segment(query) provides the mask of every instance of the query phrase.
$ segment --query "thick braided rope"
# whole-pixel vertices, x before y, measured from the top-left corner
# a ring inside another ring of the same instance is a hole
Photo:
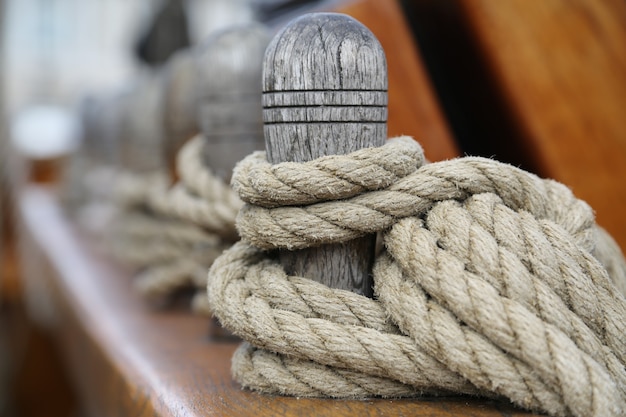
[[[169,190],[154,190],[147,200],[151,209],[163,215],[169,216],[196,224],[206,230],[213,232],[230,240],[236,240],[235,219],[243,203],[228,185],[212,174],[202,161],[201,151],[203,139],[199,134],[182,147],[177,156],[177,171],[181,181]]]
[[[388,322],[385,311],[373,300],[345,291],[329,289],[310,280],[294,277],[287,277],[277,264],[262,260],[263,252],[243,242],[239,242],[217,259],[211,268],[208,289],[209,302],[213,311],[225,327],[256,346],[306,362],[314,362],[334,369],[351,370],[377,378],[379,382],[376,390],[364,394],[389,396],[398,389],[398,382],[413,386],[414,392],[436,393],[451,392],[477,393],[475,387],[441,365],[437,360],[425,354],[407,337],[398,333],[394,325]],[[342,397],[350,394],[335,391],[334,396]],[[234,362],[234,372],[244,365]],[[317,385],[323,385],[326,381],[320,380]]]
[[[150,214],[138,212],[125,213],[112,221],[107,231],[106,241],[107,251],[117,259],[137,270],[134,282],[136,288],[145,298],[162,301],[181,288],[192,286],[202,289],[206,288],[206,271],[218,255],[227,247],[217,235],[205,232],[194,225],[172,219],[155,217]]]
[[[351,153],[349,158],[339,155],[326,156],[306,163],[298,163],[288,162],[272,165],[267,162],[264,152],[255,152],[237,164],[233,172],[233,188],[244,201],[266,207],[275,207],[283,205],[304,205],[326,200],[337,200],[357,195],[366,191],[375,190],[387,187],[416,170],[424,161],[423,153],[410,137],[399,137],[390,140],[386,146],[361,150]]]
[[[111,175],[109,187],[110,187],[110,198],[115,206],[129,211],[144,206],[152,193],[158,192],[167,188],[167,175],[163,172],[135,173],[125,170],[118,170]],[[105,179],[99,178],[102,182],[101,186],[105,186]]]
[[[166,174],[162,172],[139,174],[126,171],[120,171],[114,174],[112,196],[113,201],[117,206],[135,208],[139,206],[148,208],[158,214],[196,224],[206,230],[231,238],[236,238],[235,223],[236,216],[242,205],[241,200],[226,183],[212,174],[202,161],[201,152],[203,138],[198,135],[185,144],[178,153],[176,166],[180,181],[172,187],[169,186]]]
[[[262,248],[286,247],[295,248],[345,240],[366,233],[384,231],[387,251],[377,258],[374,273],[377,302],[351,294],[354,303],[336,297],[344,292],[329,289],[302,278],[288,277],[258,249],[241,242],[216,260],[209,273],[209,304],[222,323],[255,347],[244,345],[234,357],[233,374],[244,386],[272,393],[318,396],[414,395],[420,392],[478,392],[507,397],[516,404],[560,416],[618,416],[625,411],[626,302],[610,278],[619,283],[626,270],[619,248],[594,223],[591,209],[561,184],[545,180],[505,164],[479,158],[464,158],[419,167],[419,163],[376,190],[361,173],[358,186],[342,186],[347,191],[334,194],[326,192],[323,198],[344,198],[340,201],[321,201],[302,179],[291,185],[295,201],[307,201],[308,207],[276,207],[278,203],[289,205],[288,191],[275,198],[255,184],[286,182],[286,177],[261,179],[246,176],[274,175],[264,162],[255,170],[254,160],[261,160],[258,154],[245,161],[234,177],[235,187],[247,190],[241,197],[267,207],[247,206],[240,215],[238,227],[245,239]],[[306,176],[311,187],[323,180],[332,185],[325,162],[317,162]],[[337,166],[354,164],[347,155]],[[371,322],[372,315],[392,323]],[[325,171],[317,179],[315,169]],[[412,394],[401,393],[412,386]],[[340,182],[350,175],[342,172]],[[360,151],[357,161],[366,159]]]
[[[299,249],[331,242],[341,242],[353,239],[365,234],[388,229],[400,218],[418,215],[425,212],[437,201],[448,199],[464,199],[473,194],[488,192],[496,193],[508,204],[541,216],[553,218],[568,229],[578,243],[589,249],[593,244],[593,235],[590,227],[593,223],[593,212],[587,204],[575,198],[567,187],[559,183],[527,175],[523,171],[510,166],[503,170],[503,164],[486,158],[469,157],[426,165],[385,188],[367,193],[344,197],[342,201],[324,201],[306,206],[270,208],[248,204],[240,212],[237,221],[237,226],[242,237],[258,247],[268,249],[283,247],[290,249]],[[242,180],[234,176],[233,184]]]
[[[135,281],[136,288],[147,298],[161,300],[181,288],[192,285],[200,288],[202,294],[191,303],[194,311],[207,312],[206,304],[198,301],[205,299],[206,271],[217,256],[236,239],[235,219],[242,202],[222,180],[213,176],[201,161],[202,138],[198,136],[186,144],[177,155],[177,166],[180,182],[170,188],[162,174],[138,175],[125,174],[117,176],[114,200],[121,209],[112,225],[110,250],[116,257],[133,266],[139,271]]]

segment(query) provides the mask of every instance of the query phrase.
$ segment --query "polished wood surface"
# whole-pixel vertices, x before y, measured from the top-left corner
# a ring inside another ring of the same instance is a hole
[[[43,416],[56,417],[75,415],[78,408],[77,399],[70,384],[67,372],[62,363],[59,349],[50,333],[32,321],[20,303],[9,303],[5,299],[0,308],[0,364],[2,368],[1,378],[7,378],[0,381],[0,391],[4,397],[0,408],[0,415],[8,417],[39,417]]]
[[[83,402],[82,408],[87,416],[308,416],[456,416],[521,416],[530,414],[513,408],[506,404],[470,398],[435,398],[394,400],[374,399],[364,401],[311,399],[266,396],[242,390],[230,378],[230,358],[236,346],[234,341],[210,338],[208,334],[209,321],[181,310],[151,311],[131,289],[130,274],[114,265],[95,251],[63,215],[54,194],[45,188],[30,187],[21,194],[19,209],[30,251],[29,258],[33,263],[40,263],[42,273],[38,278],[48,280],[52,289],[51,297],[55,307],[53,331],[61,347],[70,373]]]
[[[471,34],[478,44],[488,72],[496,84],[519,134],[521,145],[540,175],[554,178],[570,186],[578,197],[587,201],[596,211],[598,222],[614,236],[622,248],[626,249],[626,224],[622,214],[626,207],[626,103],[626,2],[619,0],[555,0],[537,1],[515,0],[500,1],[480,0],[463,0],[462,12],[471,29]]]

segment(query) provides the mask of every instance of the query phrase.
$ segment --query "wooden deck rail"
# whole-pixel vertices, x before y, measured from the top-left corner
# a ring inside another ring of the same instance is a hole
[[[131,274],[102,256],[75,228],[63,214],[54,192],[45,188],[30,186],[19,198],[19,211],[30,260],[40,273],[36,278],[49,288],[54,314],[52,331],[64,355],[64,359],[80,398],[84,414],[90,416],[178,416],[385,416],[497,416],[518,417],[530,414],[502,403],[464,397],[391,400],[371,399],[367,401],[311,399],[266,396],[242,390],[232,380],[230,374],[230,358],[238,342],[231,340],[210,340],[207,318],[195,316],[185,310],[152,311],[131,288]]]

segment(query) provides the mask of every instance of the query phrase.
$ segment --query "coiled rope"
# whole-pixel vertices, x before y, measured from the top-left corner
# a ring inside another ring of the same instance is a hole
[[[236,222],[243,239],[217,259],[209,271],[208,295],[211,309],[225,327],[245,340],[233,358],[233,376],[245,387],[268,393],[320,397],[395,397],[453,393],[505,397],[519,406],[557,416],[621,416],[626,412],[626,301],[618,286],[624,289],[625,262],[614,241],[595,224],[592,209],[563,185],[489,159],[464,158],[424,165],[420,146],[407,137],[391,140],[384,147],[362,150],[346,156],[325,157],[305,164],[286,163],[270,166],[261,152],[249,156],[236,167],[232,184],[246,203]],[[293,249],[349,240],[376,231],[383,234],[385,249],[376,259],[374,269],[375,301],[343,290],[331,289],[306,278],[287,276],[268,251],[277,248]]]
[[[198,135],[183,146],[177,155],[177,172],[181,181],[170,187],[164,173],[153,173],[145,175],[118,173],[115,180],[114,202],[119,209],[107,232],[110,252],[117,258],[139,270],[134,285],[145,298],[161,301],[181,288],[192,286],[198,288],[199,292],[192,301],[192,309],[198,312],[209,314],[206,293],[206,272],[216,257],[237,239],[235,220],[237,213],[243,204],[229,186],[210,172],[201,161],[202,136]]]

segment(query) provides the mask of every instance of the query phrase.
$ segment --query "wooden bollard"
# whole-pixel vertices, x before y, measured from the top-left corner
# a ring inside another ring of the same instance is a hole
[[[293,21],[274,37],[266,52],[263,70],[263,109],[264,129],[268,159],[273,164],[286,161],[303,162],[331,154],[345,154],[367,147],[382,146],[386,139],[387,101],[387,76],[385,55],[380,43],[366,27],[347,15],[328,13],[315,13],[303,16]],[[296,251],[280,250],[280,260],[287,273],[307,277],[334,288],[344,289],[371,297],[373,291],[370,271],[375,249],[376,236],[368,236],[344,243],[327,245]]]
[[[75,214],[82,206],[93,203],[111,190],[103,189],[111,185],[100,182],[94,183],[95,176],[102,180],[104,171],[112,169],[117,163],[117,146],[120,115],[122,111],[120,107],[123,94],[119,93],[112,95],[98,95],[92,94],[86,95],[79,104],[78,111],[80,138],[79,146],[75,151],[69,164],[66,168],[66,181],[63,187],[63,195],[64,203],[70,213]]]
[[[99,109],[99,114],[95,128],[94,140],[99,144],[96,153],[100,152],[99,161],[105,166],[118,169],[121,164],[122,147],[125,139],[129,137],[132,130],[128,127],[131,107],[130,105],[132,90],[127,86],[124,88],[120,89],[110,96],[104,98]]]
[[[123,169],[140,174],[162,171],[165,166],[164,159],[162,152],[164,136],[162,120],[163,116],[163,97],[162,78],[154,74],[150,74],[144,78],[139,79],[137,83],[122,101],[123,108],[121,134],[121,140],[119,146],[119,162]]]
[[[96,135],[95,120],[98,105],[96,96],[92,95],[85,95],[78,105],[77,112],[79,131],[79,140],[77,146],[71,154],[67,163],[64,167],[63,174],[63,181],[61,195],[64,207],[69,213],[74,214],[81,206],[87,202],[87,195],[86,186],[83,181],[88,169],[92,168],[93,164],[90,162],[93,145],[93,140]]]
[[[163,74],[163,128],[165,133],[164,146],[164,158],[170,166],[171,177],[175,177],[175,160],[173,156],[177,154],[183,144],[195,135],[199,130],[196,114],[196,85],[197,63],[194,49],[186,49],[177,52],[166,64]]]
[[[120,123],[123,116],[124,109],[122,105],[123,101],[127,99],[128,91],[119,91],[112,95],[100,96],[96,99],[88,113],[85,120],[85,150],[89,163],[93,167],[112,167],[119,163],[118,149],[120,137]]]
[[[198,121],[205,140],[203,155],[204,162],[216,175],[224,180],[229,181],[235,164],[253,151],[263,149],[263,126],[261,97],[262,89],[261,84],[262,64],[265,50],[270,39],[268,31],[260,24],[252,23],[232,27],[217,33],[212,36],[198,53],[198,73],[196,86],[198,94],[197,111]]]
[[[270,37],[265,27],[256,23],[235,26],[215,33],[200,47],[197,57],[196,89],[197,93],[197,117],[204,139],[202,154],[204,162],[211,171],[225,182],[229,182],[235,164],[253,151],[263,149],[263,132],[261,94],[261,80],[263,56]],[[231,339],[232,335],[221,327],[216,320],[211,320],[209,330],[209,334],[212,339]]]

